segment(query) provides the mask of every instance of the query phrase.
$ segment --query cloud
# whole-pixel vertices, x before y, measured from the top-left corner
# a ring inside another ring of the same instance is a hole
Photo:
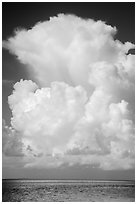
[[[33,160],[30,158],[35,157],[40,157],[41,155],[36,152],[38,151],[35,151],[30,147],[28,142],[22,137],[21,132],[19,132],[12,128],[7,126],[5,121],[3,118],[2,123],[2,145],[3,163],[3,167],[8,166],[12,167],[25,165],[27,161],[26,156],[30,155],[29,156],[29,160]]]
[[[18,136],[14,129],[11,129],[13,128],[7,126],[5,120],[3,120],[2,123],[2,134],[3,132],[2,137],[2,151],[5,155],[10,157],[14,156],[18,157],[23,156],[22,147],[21,137],[18,137]]]
[[[103,169],[127,169],[134,168],[134,68],[134,55],[128,54],[129,49],[134,49],[134,45],[129,42],[123,43],[113,38],[116,33],[116,28],[108,25],[101,21],[95,21],[91,19],[83,19],[73,15],[68,15],[60,14],[56,17],[53,17],[48,21],[36,24],[31,30],[17,30],[14,36],[3,42],[3,46],[16,56],[20,62],[28,66],[29,73],[31,80],[21,80],[15,84],[13,92],[8,99],[9,105],[12,111],[11,126],[13,130],[17,132],[20,139],[23,145],[23,160],[26,167],[32,166],[39,167],[57,167],[64,164],[71,165],[88,165],[97,166]]]
[[[16,83],[12,80],[4,79],[2,81],[2,85],[5,86],[10,86],[8,87],[13,86],[14,83]]]

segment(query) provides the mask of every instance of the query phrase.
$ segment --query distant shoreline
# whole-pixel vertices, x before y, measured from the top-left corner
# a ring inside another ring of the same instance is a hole
[[[30,181],[39,181],[56,182],[60,181],[61,182],[65,181],[72,182],[135,182],[135,180],[128,180],[130,179],[124,180],[116,180],[106,179],[108,180],[102,179],[35,179],[29,178],[31,179],[27,178],[2,178],[2,181],[11,180],[11,181],[14,180],[18,181],[22,180],[23,182],[23,180]]]

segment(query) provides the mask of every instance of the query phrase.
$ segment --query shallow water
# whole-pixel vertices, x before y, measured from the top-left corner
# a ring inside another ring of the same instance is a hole
[[[133,202],[135,201],[135,185],[134,181],[99,181],[67,180],[3,180],[2,185],[2,201],[5,202],[58,202],[62,201],[63,202],[105,202]]]

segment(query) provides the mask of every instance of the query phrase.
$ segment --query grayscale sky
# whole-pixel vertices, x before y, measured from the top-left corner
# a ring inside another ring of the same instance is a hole
[[[135,110],[134,95],[134,63],[135,23],[135,3],[69,3],[9,3],[4,2],[2,5],[2,37],[3,41],[2,62],[2,107],[3,129],[3,178],[65,179],[135,179],[134,164],[135,147],[134,140],[134,114]]]

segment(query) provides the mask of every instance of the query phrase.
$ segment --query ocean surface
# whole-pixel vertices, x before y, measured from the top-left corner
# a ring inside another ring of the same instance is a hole
[[[10,180],[2,179],[2,201],[5,202],[135,202],[135,181],[108,181],[80,180]]]

